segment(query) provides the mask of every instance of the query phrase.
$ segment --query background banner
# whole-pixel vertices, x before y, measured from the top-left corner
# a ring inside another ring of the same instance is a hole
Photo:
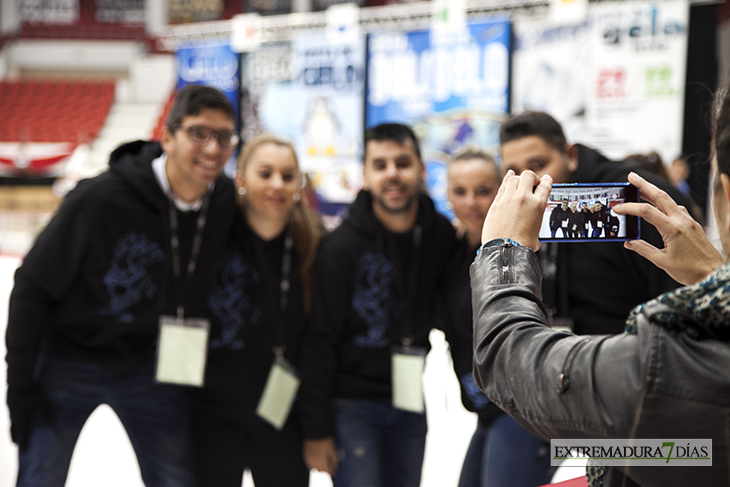
[[[446,164],[450,155],[461,146],[475,144],[495,154],[499,148],[498,130],[509,109],[509,76],[510,22],[502,20],[469,25],[467,30],[459,33],[438,35],[426,30],[410,32],[385,32],[371,34],[369,38],[366,110],[366,127],[385,122],[398,122],[410,125],[419,137],[423,159],[427,170],[427,188],[440,211],[449,216],[453,216],[446,204]]]
[[[591,135],[585,142],[600,149],[610,158],[622,158],[632,153],[647,153],[656,150],[668,164],[681,153],[687,51],[689,7],[685,0],[674,0],[654,3],[638,2],[600,3],[593,5],[592,64],[589,79],[590,93],[587,109],[590,119]]]
[[[547,111],[562,123],[570,142],[581,142],[596,148],[610,158],[622,159],[631,154],[657,151],[668,164],[681,152],[689,9],[686,0],[669,0],[655,3],[633,1],[590,4],[587,22],[570,25],[549,21],[526,20],[515,23],[515,46],[513,54],[513,114],[528,110]]]
[[[231,102],[235,110],[239,114],[239,86],[240,56],[232,51],[229,44],[198,44],[179,48],[176,53],[177,73],[178,78],[176,89],[178,90],[190,84],[198,84],[212,86],[221,90]],[[229,175],[233,175],[235,171],[235,153],[226,165],[225,172]]]
[[[325,36],[298,38],[286,43],[266,44],[258,51],[244,55],[242,106],[244,140],[262,131],[269,131],[292,140],[296,148],[301,167],[306,176],[307,196],[314,208],[326,215],[342,215],[362,185],[362,150],[365,55],[365,37],[359,36],[351,43],[330,44]]]

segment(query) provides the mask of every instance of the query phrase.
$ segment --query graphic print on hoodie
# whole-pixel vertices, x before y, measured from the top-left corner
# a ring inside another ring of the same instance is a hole
[[[140,302],[143,298],[152,299],[158,288],[151,276],[148,275],[148,267],[153,264],[165,262],[165,253],[157,242],[150,241],[147,237],[134,231],[130,231],[118,241],[114,249],[114,255],[110,267],[103,279],[110,297],[109,307],[99,311],[101,316],[112,316],[120,323],[131,323],[133,319],[133,314],[127,311],[130,307]]]
[[[359,259],[355,275],[355,286],[352,301],[353,308],[369,329],[365,334],[358,334],[353,338],[356,345],[366,348],[381,348],[386,346],[390,343],[385,334],[391,323],[391,317],[397,320],[399,313],[398,302],[391,287],[395,281],[396,273],[394,264],[381,254],[367,250]]]
[[[249,325],[255,325],[261,318],[262,311],[250,301],[246,288],[261,283],[261,276],[254,266],[246,262],[241,254],[231,251],[226,251],[218,262],[218,270],[214,275],[220,275],[220,281],[213,285],[209,294],[208,303],[212,311],[221,323],[221,330],[220,337],[215,337],[211,339],[210,349],[227,348],[234,350],[240,350],[245,347],[245,343],[240,337],[241,332],[247,321]]]

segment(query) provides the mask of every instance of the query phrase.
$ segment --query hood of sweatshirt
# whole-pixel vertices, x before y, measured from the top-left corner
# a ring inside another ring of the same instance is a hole
[[[157,207],[167,202],[152,169],[151,162],[163,154],[160,143],[139,140],[121,145],[111,153],[109,162],[110,170],[124,179],[139,195],[153,206]]]
[[[349,209],[343,225],[355,232],[373,240],[387,233],[389,233],[375,215],[372,209],[372,196],[370,192],[366,190],[361,190],[358,194],[355,200]],[[419,209],[416,223],[421,225],[424,228],[428,228],[433,224],[437,214],[434,203],[429,196],[423,193],[419,193]]]

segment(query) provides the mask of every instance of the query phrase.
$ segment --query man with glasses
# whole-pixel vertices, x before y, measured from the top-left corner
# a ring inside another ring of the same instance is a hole
[[[101,404],[107,404],[115,411],[128,433],[138,459],[143,480],[147,486],[190,487],[187,408],[183,389],[174,384],[200,385],[171,365],[190,356],[180,353],[180,344],[205,328],[205,293],[213,261],[226,241],[235,211],[235,194],[231,180],[220,174],[238,142],[233,106],[219,90],[202,86],[189,86],[180,91],[168,119],[160,143],[139,141],[122,145],[111,154],[109,170],[94,179],[83,181],[68,195],[16,273],[10,301],[7,333],[8,393],[12,440],[19,445],[18,486],[64,486],[76,439],[89,415]],[[204,368],[205,338],[202,342]]]

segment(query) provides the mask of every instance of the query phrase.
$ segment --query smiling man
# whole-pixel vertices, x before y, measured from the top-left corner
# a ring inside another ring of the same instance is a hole
[[[398,124],[383,124],[367,130],[365,138],[364,184],[342,225],[323,241],[315,267],[311,323],[303,348],[302,418],[305,439],[305,460],[309,467],[331,473],[335,487],[355,485],[418,487],[420,480],[425,443],[426,421],[420,389],[402,402],[402,383],[421,384],[419,364],[429,347],[428,337],[433,317],[436,292],[455,244],[454,232],[448,220],[436,212],[433,202],[422,191],[425,172],[415,136],[409,127]],[[415,363],[414,372],[402,371],[392,364]]]
[[[542,263],[544,301],[552,322],[563,327],[569,327],[577,334],[618,333],[623,330],[625,317],[633,307],[661,293],[675,288],[679,285],[664,272],[636,254],[626,251],[619,242],[552,243],[543,245],[538,254]],[[596,183],[625,182],[628,174],[633,171],[668,193],[681,205],[689,207],[690,201],[668,182],[645,170],[632,161],[611,161],[597,151],[580,144],[569,144],[559,123],[546,112],[525,112],[504,122],[500,130],[501,154],[505,171],[512,169],[517,175],[529,169],[539,176],[549,175],[555,183]],[[655,246],[662,247],[662,239],[654,227],[641,221],[641,237]],[[594,223],[594,237],[598,230]],[[593,222],[599,217],[594,213]]]
[[[109,170],[96,178],[82,181],[65,199],[57,213],[39,237],[17,272],[10,301],[7,334],[8,396],[13,441],[19,445],[18,486],[64,486],[75,443],[86,420],[99,404],[108,404],[121,419],[137,455],[145,486],[185,487],[190,485],[186,402],[181,387],[162,383],[166,379],[155,372],[155,357],[164,355],[156,348],[163,315],[175,317],[172,322],[187,324],[194,317],[198,323],[205,315],[205,291],[212,269],[212,261],[225,244],[236,208],[232,181],[220,174],[236,145],[235,112],[223,93],[211,87],[190,86],[180,91],[167,121],[161,143],[138,141],[126,144],[112,152]]]

